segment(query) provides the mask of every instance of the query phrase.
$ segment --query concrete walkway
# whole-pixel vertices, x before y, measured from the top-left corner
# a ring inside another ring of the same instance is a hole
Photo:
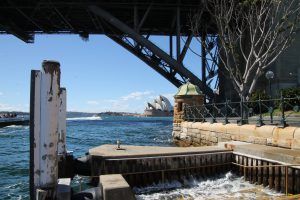
[[[98,157],[97,156],[106,158],[110,157],[111,158],[141,157],[158,156],[179,155],[192,154],[203,153],[218,152],[231,151],[221,146],[217,146],[195,147],[185,147],[187,148],[179,147],[169,147],[147,146],[138,146],[122,145],[120,150],[117,150],[117,146],[115,145],[102,145],[97,147],[96,147],[89,150],[89,155]]]
[[[292,164],[299,164],[300,166],[300,150],[296,150],[277,147],[261,145],[243,142],[235,141],[231,141],[229,142],[223,142],[218,144],[219,147],[223,148],[232,149],[233,153],[240,154],[255,156],[262,159],[275,161],[279,163]]]

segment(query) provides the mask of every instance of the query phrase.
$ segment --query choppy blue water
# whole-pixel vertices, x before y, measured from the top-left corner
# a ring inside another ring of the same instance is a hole
[[[172,126],[172,118],[112,117],[86,117],[71,118],[67,120],[67,149],[72,151],[75,157],[83,156],[90,148],[104,144],[115,144],[116,140],[120,140],[122,144],[135,145],[144,145],[173,146],[171,138]],[[191,177],[182,183],[178,182],[174,182],[154,185],[144,188],[133,188],[136,193],[136,198],[140,200],[161,200],[184,199],[196,200],[209,199],[272,199],[280,194],[263,187],[244,182],[242,177],[236,177],[229,172],[219,177],[213,177],[206,179],[198,180]],[[0,129],[0,199],[29,199],[29,126],[11,126]],[[76,191],[80,184],[76,176],[73,182]]]
[[[116,143],[118,138],[122,144],[172,146],[171,138],[172,124],[172,118],[154,118],[132,117],[102,117],[102,120],[96,117],[79,117],[77,118],[71,118],[67,120],[67,146],[68,150],[72,150],[75,157],[83,156],[90,148],[104,144]],[[0,129],[0,199],[29,199],[29,126],[11,126]]]

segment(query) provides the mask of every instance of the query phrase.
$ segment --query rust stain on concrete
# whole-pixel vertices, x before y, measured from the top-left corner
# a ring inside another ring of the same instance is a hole
[[[49,93],[53,95],[53,91],[52,87],[53,79],[54,75],[57,74],[57,84],[59,88],[60,84],[60,73],[61,75],[60,68],[60,63],[56,61],[46,60],[44,60],[42,64],[42,67],[45,73],[49,73],[51,76],[51,84]],[[56,95],[59,95],[60,91],[61,90],[58,90],[58,94]]]

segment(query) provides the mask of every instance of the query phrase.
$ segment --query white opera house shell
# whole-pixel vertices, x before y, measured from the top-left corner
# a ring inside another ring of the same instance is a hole
[[[161,95],[158,98],[154,99],[154,101],[150,103],[148,101],[146,108],[144,112],[144,116],[155,116],[159,117],[166,116],[173,116],[173,107],[167,98]]]

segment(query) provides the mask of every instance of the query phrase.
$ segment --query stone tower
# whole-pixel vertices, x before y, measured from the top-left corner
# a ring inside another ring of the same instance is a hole
[[[174,109],[173,128],[173,139],[181,130],[181,124],[184,120],[184,112],[183,107],[184,109],[185,104],[190,105],[196,105],[194,106],[203,105],[204,103],[204,96],[200,89],[195,85],[189,82],[186,82],[188,83],[182,85],[177,92],[174,97],[175,99]]]

